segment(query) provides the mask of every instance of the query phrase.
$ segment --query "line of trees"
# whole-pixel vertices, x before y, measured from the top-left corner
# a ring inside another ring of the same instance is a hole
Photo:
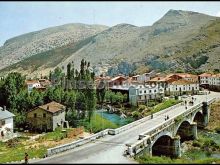
[[[50,88],[49,86],[45,91],[39,91],[34,89],[29,93],[25,84],[25,76],[23,76],[19,73],[15,72],[9,73],[5,79],[0,80],[0,106],[6,105],[7,109],[16,115],[15,118],[15,127],[24,127],[25,123],[26,113],[31,109],[36,107],[50,102],[55,101],[62,104],[66,106],[67,110],[67,120],[74,124],[74,120],[78,120],[85,119],[90,122],[91,118],[96,106],[97,102],[102,105],[104,101],[114,103],[121,103],[127,100],[127,96],[120,93],[116,93],[106,90],[105,86],[103,81],[100,82],[97,89],[95,87],[94,76],[95,74],[89,70],[90,63],[82,59],[79,71],[74,68],[73,62],[67,65],[66,75],[60,67],[56,67],[54,71],[50,71],[49,78],[53,84]],[[74,89],[72,85],[75,82],[79,82],[84,81],[84,88],[80,88],[80,86],[75,86]]]

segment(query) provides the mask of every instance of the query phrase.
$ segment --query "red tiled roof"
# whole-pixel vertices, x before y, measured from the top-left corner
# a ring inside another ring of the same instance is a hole
[[[188,81],[184,79],[178,79],[180,80],[176,80],[171,83],[171,84],[176,85],[183,85],[192,84],[196,84],[194,82]]]

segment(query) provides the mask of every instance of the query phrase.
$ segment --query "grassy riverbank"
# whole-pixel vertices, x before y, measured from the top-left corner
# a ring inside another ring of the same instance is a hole
[[[98,114],[94,113],[91,119],[90,123],[87,121],[83,122],[82,124],[85,128],[86,130],[90,132],[91,131],[92,133],[96,133],[105,129],[110,128],[118,128],[118,126],[112,122],[102,117]]]

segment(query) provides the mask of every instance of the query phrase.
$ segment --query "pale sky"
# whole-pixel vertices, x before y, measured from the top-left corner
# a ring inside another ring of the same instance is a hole
[[[132,24],[138,26],[145,26],[152,25],[156,21],[162,17],[167,11],[171,9],[178,10],[185,10],[198,12],[214,16],[220,16],[220,2],[216,1],[208,1],[204,2],[194,1],[189,2],[185,1],[180,2],[178,1],[174,2],[152,1],[129,1],[125,2],[121,1],[100,1],[102,2],[94,1],[71,1],[64,1],[51,2],[47,1],[41,2],[24,2],[11,2],[7,1],[3,2],[1,0],[0,5],[0,47],[8,39],[22,34],[50,27],[55,26],[71,23],[100,24],[109,26],[113,26],[117,24],[123,23],[127,23]]]

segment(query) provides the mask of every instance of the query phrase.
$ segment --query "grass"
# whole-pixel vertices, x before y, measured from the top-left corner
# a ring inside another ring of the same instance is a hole
[[[69,132],[73,130],[74,129],[66,129],[66,132],[62,132],[62,130],[61,128],[57,128],[55,131],[46,133],[45,135],[38,138],[36,143],[31,142],[27,142],[28,137],[19,137],[12,139],[7,142],[0,142],[0,163],[4,163],[8,162],[24,160],[24,156],[25,152],[27,152],[29,156],[29,159],[36,158],[43,158],[46,153],[48,148],[52,147],[51,145],[47,146],[46,147],[43,143],[42,145],[40,144],[37,148],[35,144],[37,144],[50,141],[59,141],[65,138]]]
[[[184,157],[176,159],[172,159],[169,157],[164,156],[158,157],[160,156],[154,156],[150,157],[149,155],[145,154],[141,156],[137,157],[136,155],[135,160],[139,162],[137,163],[144,164],[190,164],[194,163],[197,164],[210,164],[214,162],[219,163],[220,161],[220,159],[216,158],[206,157],[202,157],[205,155],[200,152],[193,152],[188,155],[190,158],[191,159]]]
[[[16,138],[8,142],[4,142],[6,143],[0,142],[0,163],[4,163],[8,162],[24,160],[24,155],[26,151],[29,155],[29,157],[30,159],[36,157],[42,158],[46,152],[46,147],[42,146],[41,146],[38,148],[25,148],[25,145],[21,143],[27,139],[25,138]]]
[[[177,104],[181,102],[181,101],[173,99],[169,99],[164,101],[163,102],[156,105],[152,108],[151,109],[150,111],[145,114],[145,116],[147,116],[151,114],[151,113],[155,113],[165,109],[172,106]]]
[[[118,127],[117,125],[106,119],[101,117],[99,114],[95,114],[95,112],[91,118],[90,124],[88,121],[86,121],[83,123],[82,124],[85,128],[88,131],[92,131],[90,132],[96,133],[105,129],[109,128],[113,128],[113,129]]]
[[[65,129],[67,130],[66,132],[62,132],[62,129],[60,128],[56,128],[55,131],[46,133],[46,135],[40,137],[39,140],[40,141],[46,141],[44,140],[53,141],[59,141],[65,138],[66,138],[67,134],[67,132],[68,132],[72,129]]]

